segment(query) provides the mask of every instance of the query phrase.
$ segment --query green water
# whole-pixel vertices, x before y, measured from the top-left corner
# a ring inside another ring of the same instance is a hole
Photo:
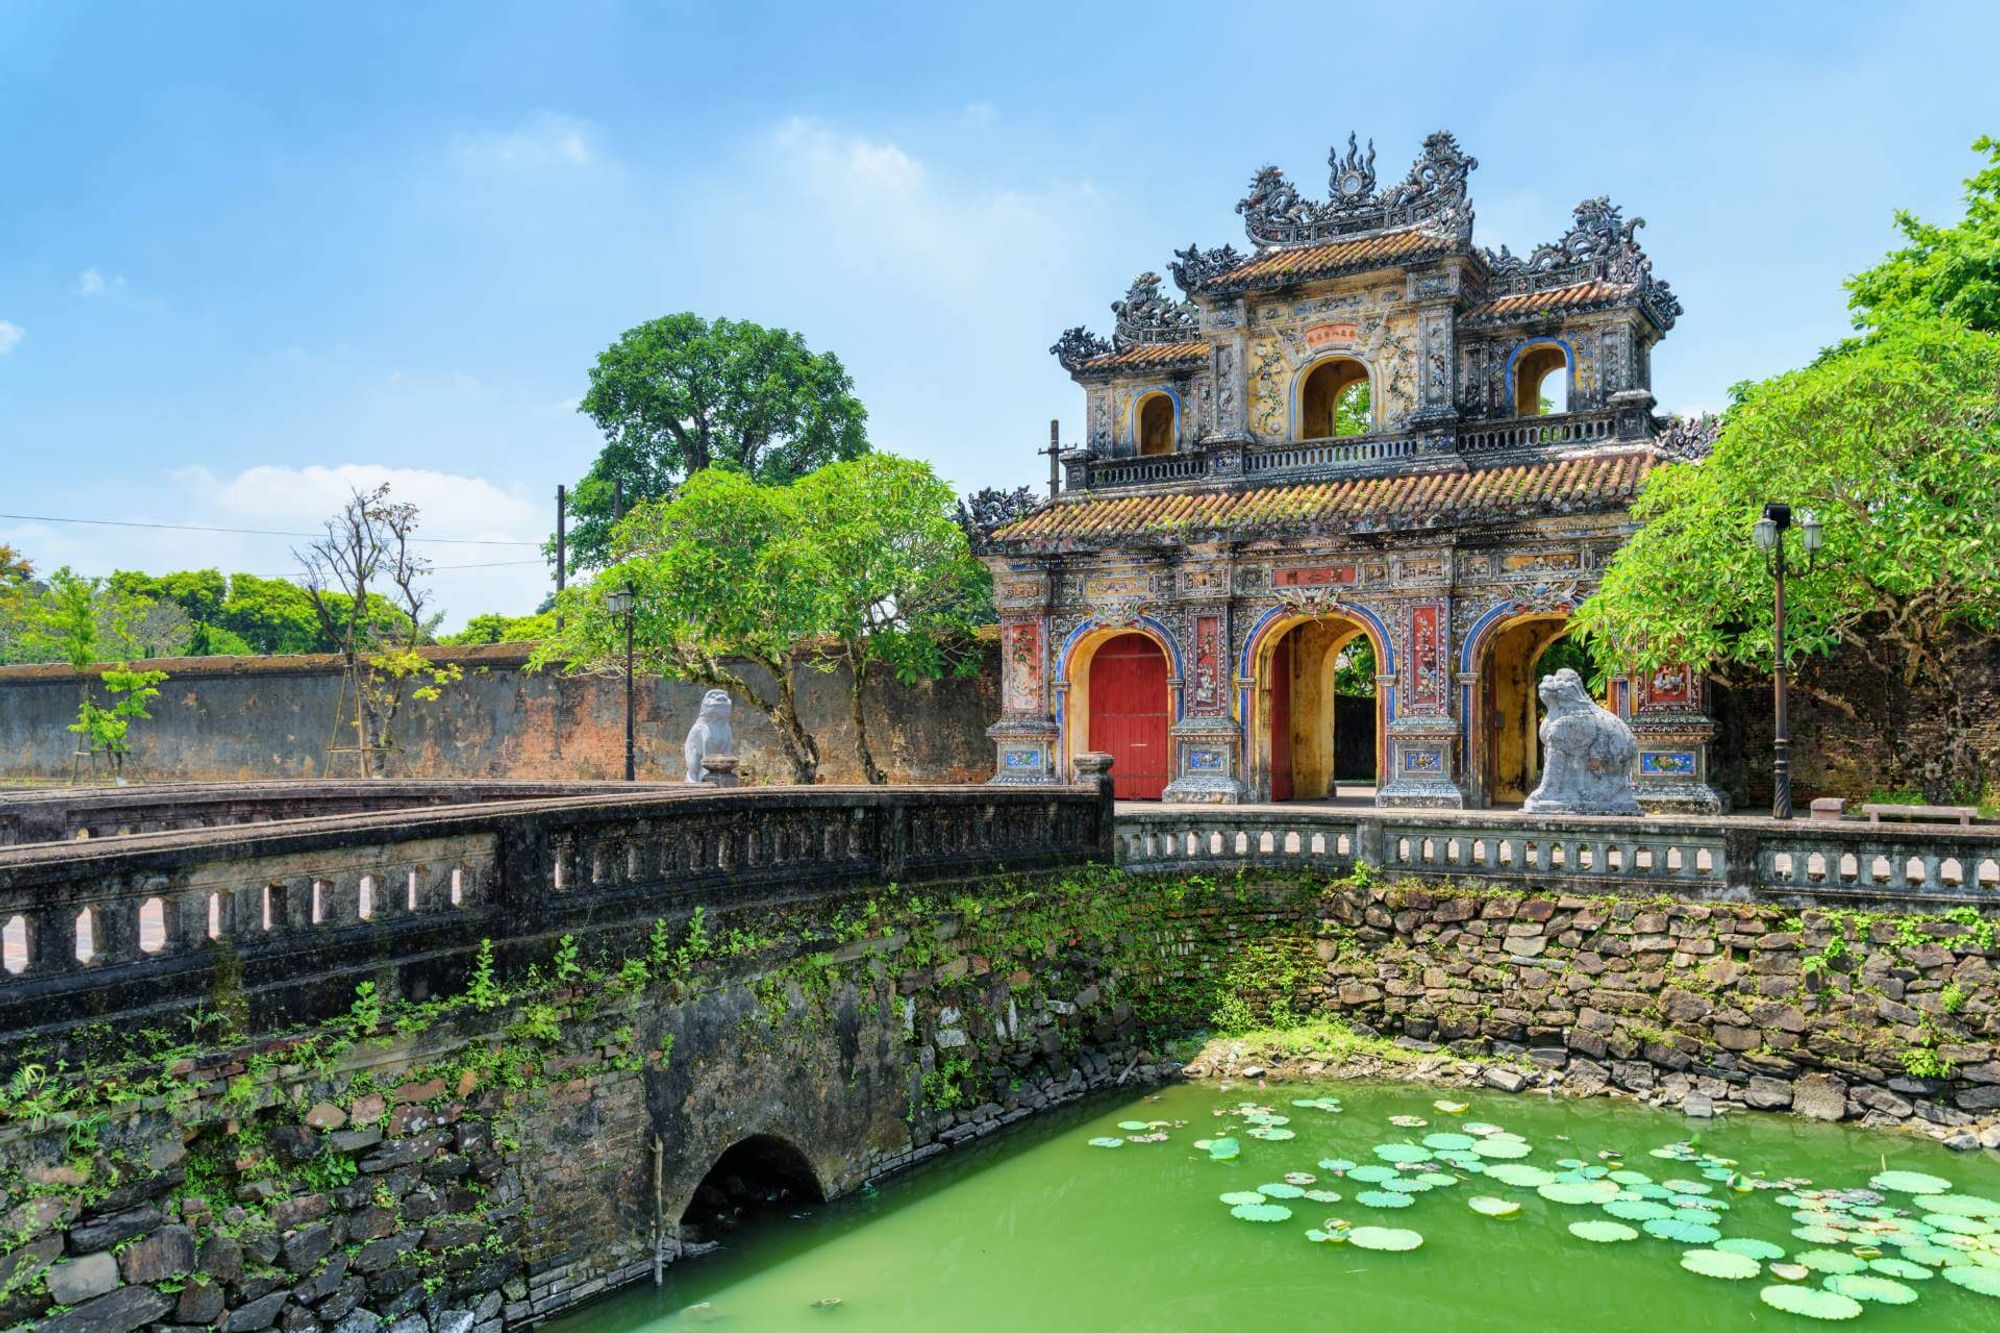
[[[1592,1244],[1569,1234],[1570,1222],[1608,1219],[1599,1205],[1567,1205],[1446,1166],[1461,1182],[1414,1195],[1413,1205],[1389,1211],[1355,1201],[1368,1184],[1333,1177],[1320,1158],[1377,1163],[1373,1148],[1488,1121],[1530,1142],[1527,1164],[1558,1172],[1561,1158],[1602,1167],[1607,1149],[1653,1180],[1700,1179],[1701,1165],[1652,1157],[1650,1151],[1700,1132],[1699,1152],[1771,1181],[1807,1176],[1815,1189],[1862,1188],[1884,1168],[1948,1177],[1957,1193],[2000,1199],[2000,1161],[1992,1154],[1956,1154],[1914,1139],[1760,1115],[1700,1123],[1618,1104],[1348,1083],[1230,1089],[1185,1085],[1033,1121],[864,1196],[741,1228],[723,1252],[671,1268],[665,1289],[637,1288],[548,1326],[563,1333],[623,1333],[627,1330],[867,1330],[877,1333],[1235,1330],[1640,1330],[1796,1329],[1832,1326],[1764,1305],[1761,1288],[1793,1285],[1766,1275],[1730,1282],[1681,1270],[1684,1244],[1643,1235],[1626,1243]],[[1934,1279],[1906,1281],[1918,1299],[1901,1307],[1868,1302],[1848,1326],[1941,1333],[2000,1330],[2000,1299]],[[1776,1187],[1742,1195],[1713,1182],[1724,1236],[1762,1238],[1796,1252],[1853,1249],[1793,1237],[1798,1222]],[[1286,1172],[1307,1172],[1344,1197],[1337,1204],[1284,1198],[1292,1219],[1265,1224],[1237,1219],[1218,1195],[1282,1181]],[[1308,1241],[1305,1233],[1327,1217],[1421,1232],[1421,1248],[1396,1254]],[[1244,1136],[1248,1123],[1211,1114],[1250,1097],[1287,1118],[1296,1138],[1278,1143]],[[1119,1121],[1187,1121],[1163,1142],[1092,1148],[1091,1137],[1128,1137]],[[1519,1202],[1517,1217],[1489,1220],[1467,1207],[1475,1194]],[[1236,1130],[1239,1158],[1216,1162],[1192,1143]],[[1290,1104],[1324,1094],[1342,1103],[1339,1114]],[[1470,1104],[1460,1115],[1433,1106],[1440,1094]],[[1884,1194],[1890,1208],[1921,1202],[1912,1194]],[[1423,1116],[1424,1128],[1391,1125],[1397,1114]]]

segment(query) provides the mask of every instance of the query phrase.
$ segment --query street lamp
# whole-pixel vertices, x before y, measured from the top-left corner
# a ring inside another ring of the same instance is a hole
[[[608,592],[605,597],[605,607],[612,615],[624,617],[625,643],[625,728],[624,781],[631,782],[636,780],[635,747],[634,675],[634,626],[637,595],[635,587],[629,582]]]
[[[1785,587],[1786,571],[1784,533],[1793,526],[1793,511],[1787,503],[1767,503],[1752,530],[1753,543],[1766,555],[1767,565],[1774,577],[1774,704],[1773,819],[1788,820],[1793,816],[1789,763],[1789,739],[1785,629]],[[1811,573],[1824,537],[1819,519],[1810,511],[1800,511],[1797,524],[1806,560],[1801,576]]]

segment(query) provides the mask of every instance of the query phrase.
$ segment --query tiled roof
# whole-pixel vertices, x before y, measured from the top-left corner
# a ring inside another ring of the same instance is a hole
[[[1308,279],[1458,252],[1456,241],[1414,228],[1355,239],[1294,248],[1273,249],[1255,256],[1233,270],[1216,276],[1205,287],[1228,290]]]
[[[1601,304],[1632,295],[1634,290],[1627,285],[1601,281],[1591,281],[1547,290],[1514,294],[1481,304],[1467,311],[1466,319],[1491,317],[1501,318],[1518,317],[1553,310]]]
[[[1208,533],[1249,535],[1296,530],[1377,530],[1425,527],[1439,520],[1469,521],[1617,508],[1631,501],[1654,459],[1649,452],[1628,450],[1493,467],[1458,467],[1398,475],[1359,477],[1314,483],[1250,485],[1106,496],[1072,493],[991,534],[993,542],[1033,548],[1168,539],[1194,539]]]
[[[1118,351],[1081,362],[1075,367],[1079,371],[1089,371],[1176,365],[1185,362],[1192,364],[1204,363],[1210,351],[1209,343],[1196,341],[1134,344]]]

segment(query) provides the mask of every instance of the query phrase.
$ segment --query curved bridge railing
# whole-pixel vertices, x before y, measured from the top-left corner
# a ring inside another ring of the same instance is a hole
[[[1231,873],[1236,866],[1319,868],[1343,874],[1363,862],[1391,876],[1616,892],[1659,891],[1685,896],[1793,899],[1803,902],[1860,899],[1911,904],[2000,908],[2000,828],[1930,828],[1748,818],[1619,818],[1530,816],[1516,812],[1235,808],[1217,807],[1121,808],[1116,833],[1118,864],[1135,870]]]
[[[346,1009],[360,979],[374,979],[383,995],[421,999],[458,988],[482,939],[523,962],[546,955],[550,938],[567,932],[648,925],[657,917],[782,904],[871,886],[1032,871],[1110,859],[1113,814],[1107,786],[1046,788],[680,788],[291,819],[265,823],[0,848],[0,1037],[225,1002],[242,1008],[253,1031]]]

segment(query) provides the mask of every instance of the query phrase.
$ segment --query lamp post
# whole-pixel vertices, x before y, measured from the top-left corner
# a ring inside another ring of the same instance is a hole
[[[606,593],[605,605],[610,614],[624,617],[625,645],[625,725],[624,780],[631,783],[636,780],[635,746],[634,675],[634,626],[637,595],[635,587],[629,582]]]
[[[1785,634],[1786,557],[1784,535],[1793,525],[1793,511],[1788,504],[1768,502],[1752,530],[1754,544],[1764,553],[1774,578],[1774,698],[1773,819],[1786,820],[1792,818]],[[1797,527],[1807,563],[1798,573],[1810,575],[1823,538],[1820,520],[1810,511],[1800,511]]]

